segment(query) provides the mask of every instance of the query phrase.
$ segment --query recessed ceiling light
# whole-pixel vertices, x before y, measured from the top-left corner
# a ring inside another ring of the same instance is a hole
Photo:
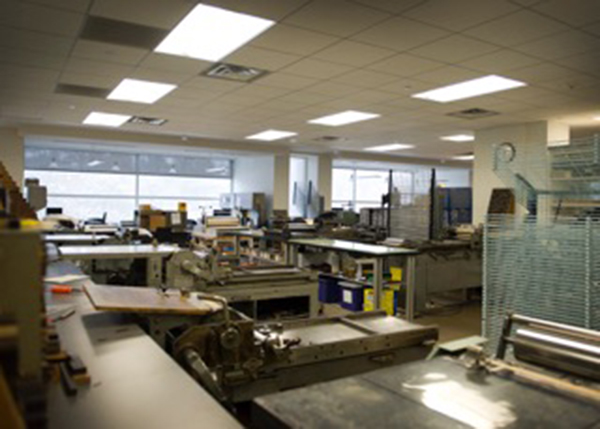
[[[257,140],[268,141],[272,141],[294,136],[298,134],[294,132],[275,130],[270,129],[250,136],[247,136],[246,139]]]
[[[103,161],[97,160],[93,160],[89,162],[86,164],[90,167],[95,167],[99,165],[103,164]]]
[[[456,160],[465,161],[471,161],[475,159],[474,154],[466,154],[464,155],[460,155],[452,157],[452,159]]]
[[[96,112],[92,112],[84,119],[83,124],[92,125],[96,125],[112,127],[118,127],[128,121],[131,117],[130,115],[114,114],[110,113]]]
[[[398,143],[392,143],[394,144],[390,144],[370,147],[364,149],[365,151],[382,152],[394,151],[399,150],[410,149],[415,147],[414,145]]]
[[[597,116],[593,118],[594,120],[599,121],[600,121],[600,116]]]
[[[459,134],[455,135],[443,136],[442,135],[441,140],[456,142],[465,142],[474,141],[475,139],[473,135],[463,134]]]
[[[122,80],[120,84],[106,97],[111,100],[116,100],[127,101],[151,104],[157,101],[172,91],[178,86],[175,85],[127,78]]]
[[[310,123],[332,126],[339,126],[361,121],[372,119],[382,116],[378,114],[349,110],[342,112],[307,121]]]
[[[199,4],[176,26],[158,46],[155,50],[156,52],[216,62],[220,60],[268,29],[276,23],[274,21],[203,4]]]
[[[520,87],[526,86],[526,83],[496,75],[490,75],[442,87],[435,89],[412,95],[412,97],[444,103],[483,95],[497,92]]]

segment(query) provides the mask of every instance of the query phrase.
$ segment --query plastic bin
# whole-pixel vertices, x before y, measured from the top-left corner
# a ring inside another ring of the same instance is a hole
[[[339,281],[337,278],[329,276],[323,275],[319,275],[318,281],[319,283],[319,301],[323,303],[338,303],[341,298],[341,291],[338,283]]]
[[[362,311],[363,305],[364,295],[363,290],[363,286],[354,283],[346,282],[339,282],[339,286],[341,290],[341,299],[340,304],[342,308],[353,311]]]
[[[387,314],[393,316],[397,314],[398,304],[398,291],[391,289],[384,289],[382,295],[382,310],[385,310]],[[364,288],[364,311],[372,311],[375,309],[374,302],[374,292],[372,288]]]

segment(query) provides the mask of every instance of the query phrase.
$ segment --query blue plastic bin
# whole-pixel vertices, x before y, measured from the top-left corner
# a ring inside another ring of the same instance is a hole
[[[341,290],[341,299],[340,303],[341,307],[353,311],[362,311],[364,298],[363,286],[354,283],[346,282],[339,282],[339,286]]]
[[[338,282],[337,278],[325,275],[319,275],[319,301],[325,303],[338,303],[341,298],[341,291]]]

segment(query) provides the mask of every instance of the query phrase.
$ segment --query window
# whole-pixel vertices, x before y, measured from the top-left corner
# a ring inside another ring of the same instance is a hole
[[[205,209],[219,208],[220,195],[231,192],[231,161],[224,159],[173,156],[157,154],[137,154],[113,152],[86,151],[52,148],[27,147],[25,153],[26,170],[25,177],[39,179],[42,184],[48,188],[48,207],[62,207],[65,214],[82,219],[102,217],[105,212],[110,223],[125,220],[133,220],[135,211],[140,204],[150,204],[159,209],[176,211],[178,202],[187,202],[188,218],[196,219],[202,216]]]
[[[358,212],[360,208],[369,207],[381,207],[382,196],[388,193],[388,188],[389,172],[386,170],[375,170],[344,168],[334,168],[332,178],[332,207],[337,208],[351,209]]]

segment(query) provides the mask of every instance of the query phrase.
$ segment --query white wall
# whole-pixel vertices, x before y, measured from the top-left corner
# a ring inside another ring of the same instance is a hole
[[[266,194],[267,200],[267,205],[269,212],[273,206],[274,180],[274,156],[247,156],[245,157],[239,157],[234,160],[233,173],[233,193],[261,192]]]
[[[438,185],[442,185],[449,188],[464,187],[471,187],[471,169],[436,169],[436,180]]]
[[[16,128],[0,128],[0,160],[5,166],[15,182],[21,187],[24,179],[24,139],[20,134]]]
[[[543,164],[541,160],[545,157],[548,143],[554,141],[567,140],[569,135],[569,129],[567,125],[554,122],[542,121],[480,130],[475,132],[475,156],[473,172],[473,224],[483,223],[487,212],[491,193],[494,188],[504,188],[508,187],[494,172],[493,158],[495,145],[505,142],[510,142],[516,147],[518,159],[528,159],[534,162],[539,159],[540,166],[530,166],[533,175],[533,168],[541,169]],[[517,210],[522,214],[523,210],[520,206]],[[521,169],[526,170],[528,165],[523,165]]]

